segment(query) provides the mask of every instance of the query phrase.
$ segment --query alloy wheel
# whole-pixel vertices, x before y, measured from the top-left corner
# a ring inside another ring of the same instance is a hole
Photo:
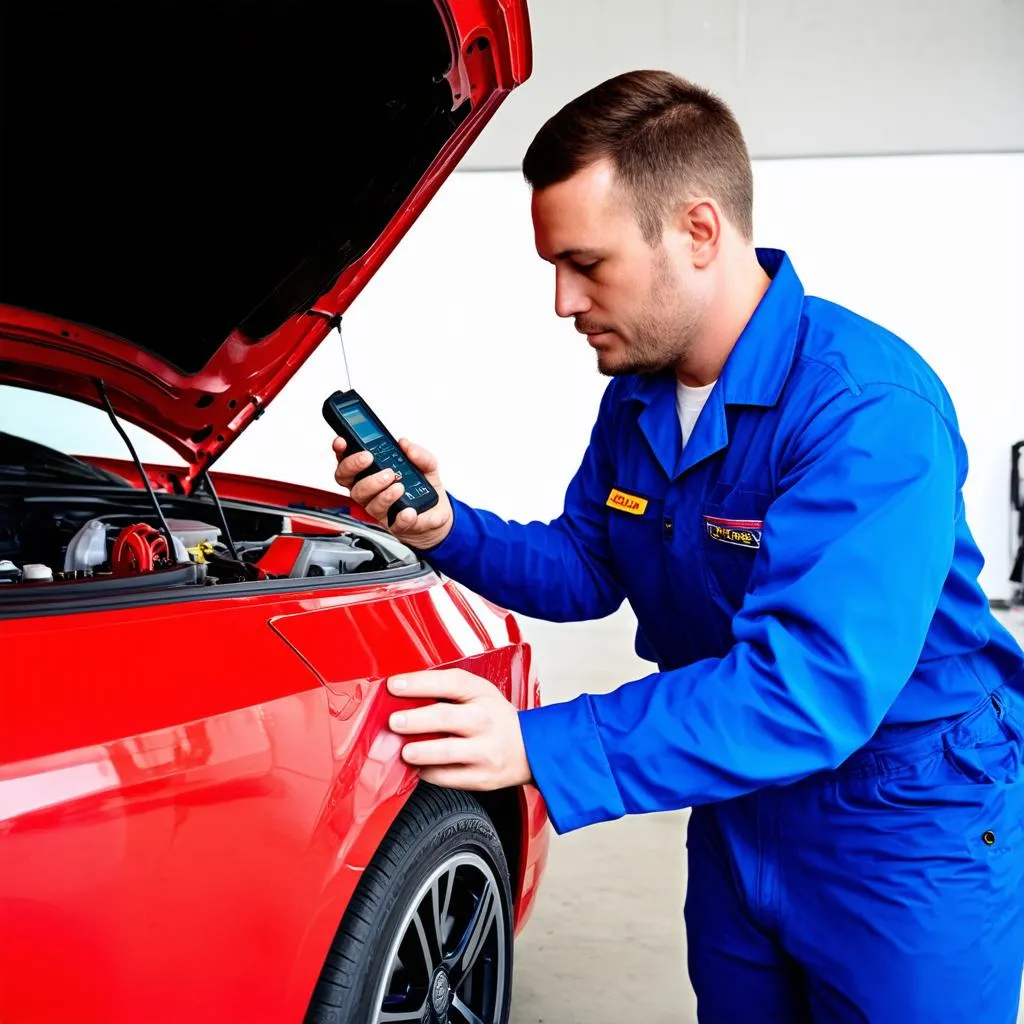
[[[465,852],[447,858],[434,871],[414,896],[388,951],[385,968],[373,1005],[377,1009],[376,1024],[496,1024],[504,1004],[508,947],[508,930],[501,890],[492,867],[478,854]]]

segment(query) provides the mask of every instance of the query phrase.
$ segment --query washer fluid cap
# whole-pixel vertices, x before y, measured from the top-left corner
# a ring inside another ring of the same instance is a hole
[[[31,563],[22,566],[22,578],[23,582],[53,582],[53,573],[50,567],[42,564]]]

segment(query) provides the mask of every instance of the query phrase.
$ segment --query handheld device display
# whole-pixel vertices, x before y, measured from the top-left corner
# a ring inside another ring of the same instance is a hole
[[[385,469],[394,469],[398,479],[405,487],[405,494],[392,504],[388,512],[388,522],[393,524],[398,514],[407,507],[421,513],[435,506],[438,501],[437,493],[424,477],[407,459],[393,436],[355,390],[333,392],[323,404],[323,414],[326,421],[347,443],[346,455],[368,450],[374,458],[369,468],[357,474],[356,481]]]

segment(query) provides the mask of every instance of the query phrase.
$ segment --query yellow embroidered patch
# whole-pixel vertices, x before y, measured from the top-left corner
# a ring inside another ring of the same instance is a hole
[[[610,507],[634,515],[643,515],[646,510],[648,503],[647,499],[632,495],[617,489],[612,489],[606,503]]]

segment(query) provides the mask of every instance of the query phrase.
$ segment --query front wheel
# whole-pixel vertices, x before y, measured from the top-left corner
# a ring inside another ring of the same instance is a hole
[[[507,864],[498,835],[480,804],[468,794],[422,784],[406,804],[361,880],[344,917],[315,990],[306,1021],[315,1024],[506,1024],[509,1015],[512,971],[512,902]]]

